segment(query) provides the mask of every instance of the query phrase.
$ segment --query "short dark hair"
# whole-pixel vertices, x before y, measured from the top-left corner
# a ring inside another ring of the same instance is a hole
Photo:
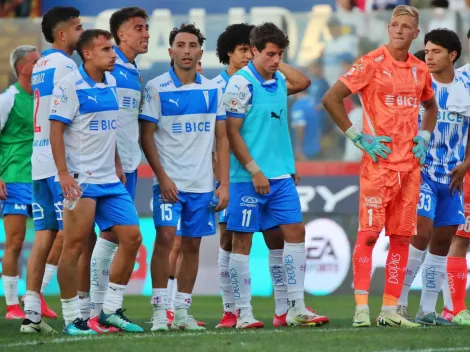
[[[68,7],[56,6],[51,9],[44,15],[41,23],[42,31],[44,35],[45,40],[50,43],[54,43],[54,37],[53,33],[58,24],[71,20],[80,16],[80,11],[73,7]]]
[[[467,33],[467,39],[470,39],[470,28]]]
[[[462,50],[462,46],[460,40],[458,36],[454,31],[444,28],[438,28],[426,33],[424,40],[424,44],[426,45],[428,41],[432,42],[434,44],[438,45],[447,49],[449,53],[456,51],[457,55],[454,61],[454,63],[460,58]]]
[[[144,18],[142,19],[148,20],[148,16],[145,10],[141,8],[137,7],[125,7],[113,13],[110,18],[110,31],[112,34],[115,41],[116,45],[120,45],[120,40],[117,33],[122,24],[132,18],[137,17]]]
[[[420,50],[414,53],[414,55],[415,57],[424,62],[425,62],[425,50]]]
[[[174,27],[170,33],[169,38],[169,44],[171,47],[173,43],[177,34],[182,33],[187,33],[194,34],[198,39],[198,41],[201,47],[206,39],[199,29],[193,24],[188,24],[182,23],[178,29],[178,27]]]
[[[255,26],[244,23],[239,24],[235,24],[228,26],[222,34],[218,37],[216,50],[216,54],[219,58],[220,63],[227,65],[229,64],[229,58],[228,53],[233,53],[235,49],[238,45],[250,45],[250,33]]]
[[[250,34],[250,44],[254,47],[260,52],[265,49],[267,43],[272,43],[278,46],[279,48],[284,49],[289,46],[289,40],[287,35],[278,27],[273,23],[267,22],[255,27],[254,27]]]
[[[81,58],[84,63],[85,59],[83,53],[84,49],[85,49],[92,43],[94,39],[98,38],[103,35],[106,39],[111,40],[112,36],[110,32],[105,30],[99,29],[88,29],[90,30],[86,30],[81,34],[77,43],[77,51]]]

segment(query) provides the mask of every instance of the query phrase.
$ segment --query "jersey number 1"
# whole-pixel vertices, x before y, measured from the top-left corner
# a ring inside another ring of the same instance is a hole
[[[38,89],[35,89],[34,94],[35,109],[34,114],[34,133],[35,133],[41,132],[41,128],[38,124],[37,126],[37,115],[39,107],[40,101],[40,93]]]

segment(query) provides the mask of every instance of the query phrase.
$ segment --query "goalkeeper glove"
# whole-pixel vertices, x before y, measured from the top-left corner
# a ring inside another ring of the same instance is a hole
[[[420,166],[421,164],[422,166],[425,162],[426,157],[429,143],[431,137],[431,133],[427,130],[423,130],[419,132],[417,136],[413,138],[413,143],[414,141],[415,145],[412,150],[414,154],[415,158],[419,159]]]
[[[353,125],[345,132],[346,136],[359,148],[363,150],[372,158],[374,162],[378,162],[378,156],[382,157],[383,159],[387,159],[387,154],[391,154],[391,150],[381,142],[385,142],[387,143],[392,142],[392,138],[385,136],[374,136],[363,133],[357,126]]]

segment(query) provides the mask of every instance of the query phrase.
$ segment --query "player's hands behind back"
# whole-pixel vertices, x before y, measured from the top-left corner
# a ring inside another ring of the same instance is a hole
[[[263,195],[268,194],[270,191],[270,186],[269,181],[262,172],[263,171],[258,171],[252,175],[252,179],[255,189],[258,194]]]

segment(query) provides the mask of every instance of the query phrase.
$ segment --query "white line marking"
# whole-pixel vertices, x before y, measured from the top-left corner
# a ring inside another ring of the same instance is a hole
[[[385,350],[375,351],[378,352],[400,352],[404,351],[421,352],[451,352],[466,351],[470,351],[470,346],[468,347],[457,347],[437,348],[417,349],[405,349],[407,350],[399,349],[389,350],[383,351]]]

